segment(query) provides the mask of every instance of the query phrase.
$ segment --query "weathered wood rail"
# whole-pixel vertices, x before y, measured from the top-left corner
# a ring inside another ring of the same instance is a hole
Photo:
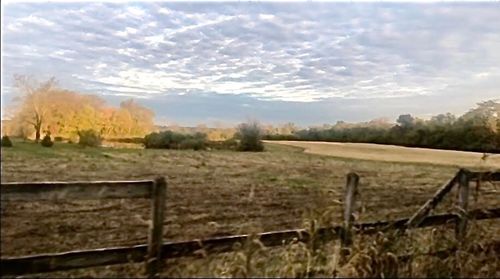
[[[1,184],[1,201],[26,201],[49,200],[84,200],[107,199],[145,198],[150,198],[152,193],[152,188],[154,184],[154,180],[144,180],[142,181],[95,181],[85,182],[81,181],[73,182],[48,182],[26,183],[13,182]]]
[[[469,172],[469,180],[472,181],[484,180],[487,181],[500,181],[500,171],[495,171],[497,172]]]
[[[97,266],[109,265],[145,261],[148,245],[138,245],[136,246],[107,248],[30,256],[11,258],[2,258],[1,263],[2,275],[16,275],[47,272]],[[235,235],[231,236],[196,240],[177,242],[164,242],[161,247],[162,258],[172,258],[196,256],[195,252],[202,249],[207,253],[219,253],[232,251],[235,243],[243,243],[249,235]],[[261,242],[267,247],[280,246],[295,239],[301,242],[307,242],[311,237],[305,229],[268,232],[257,235]],[[354,224],[353,228],[361,234],[373,234],[383,230],[403,228],[408,218],[391,221],[382,221],[367,223]],[[440,214],[426,217],[417,227],[421,228],[449,224],[453,224],[459,216],[455,214]],[[340,238],[343,226],[318,228],[317,237],[326,242]],[[469,213],[472,219],[480,220],[500,218],[500,208],[485,210],[476,210]]]
[[[157,277],[161,268],[161,253],[163,230],[164,211],[166,196],[166,181],[162,176],[154,180],[130,181],[117,181],[61,182],[21,183],[16,182],[12,183],[2,183],[0,189],[1,201],[27,201],[50,200],[83,200],[106,199],[121,199],[148,198],[152,200],[151,220],[152,220],[149,232],[149,239],[147,247],[148,253],[143,258],[146,262],[146,267],[149,277]],[[15,260],[1,258],[1,275],[34,273],[30,271],[45,270],[58,270],[51,267],[58,265],[50,261],[40,264],[36,260],[19,265]],[[73,258],[69,257],[64,260],[67,266],[72,266],[72,268],[78,268],[82,266],[89,266],[88,262],[102,261],[107,262],[105,248],[97,250],[104,251],[103,253],[95,252],[91,253],[95,259],[90,259],[83,257]],[[20,257],[20,259],[25,259],[30,257]]]
[[[163,213],[166,185],[164,178],[155,181],[113,182],[91,182],[26,183],[4,183],[1,188],[2,200],[9,201],[46,199],[53,200],[76,197],[78,199],[111,198],[152,198],[152,215],[153,225],[150,229],[150,240],[148,245],[107,248],[18,257],[8,257],[0,259],[2,275],[17,275],[39,273],[107,265],[146,261],[149,277],[158,276],[161,269],[161,259],[196,256],[198,251],[203,250],[207,253],[219,253],[232,251],[235,243],[243,243],[250,235],[241,235],[177,242],[162,242]],[[468,182],[481,180],[500,181],[500,172],[471,172],[464,170],[460,170],[455,177],[438,190],[430,200],[410,218],[366,223],[352,223],[352,216],[359,178],[354,174],[349,174],[346,189],[344,215],[345,221],[342,226],[325,227],[319,228],[315,235],[319,239],[326,242],[340,238],[345,246],[350,244],[349,237],[350,231],[354,230],[359,234],[371,234],[381,231],[400,229],[419,228],[450,224],[460,224],[461,235],[465,233],[466,225],[463,218],[480,220],[500,218],[500,208],[496,208],[468,211],[466,215],[454,213],[426,216],[462,177],[462,188],[464,184],[464,173]],[[279,246],[294,240],[305,242],[309,241],[311,237],[306,229],[297,229],[262,233],[258,235],[261,242],[268,247]],[[462,200],[467,200],[467,192],[461,195]],[[85,183],[90,186],[86,190]]]

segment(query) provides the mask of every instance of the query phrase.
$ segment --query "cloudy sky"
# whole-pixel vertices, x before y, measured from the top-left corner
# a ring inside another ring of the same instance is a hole
[[[303,126],[344,121],[364,121],[379,117],[396,118],[398,114],[409,113],[423,117],[443,112],[462,113],[479,101],[500,98],[500,3],[445,3],[423,4],[393,3],[322,3],[312,2],[292,3],[252,2],[198,3],[74,3],[9,3],[2,7],[2,105],[8,105],[14,94],[12,74],[30,74],[42,80],[54,75],[63,87],[103,96],[111,105],[131,96],[155,110],[157,123],[177,123],[183,125],[222,123],[233,124],[250,118],[275,124],[291,121]]]

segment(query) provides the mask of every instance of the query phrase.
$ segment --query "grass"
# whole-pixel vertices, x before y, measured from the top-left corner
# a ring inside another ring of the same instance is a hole
[[[341,223],[341,203],[346,174],[355,170],[360,176],[361,206],[364,210],[357,221],[369,221],[408,217],[458,170],[455,165],[362,160],[304,153],[304,148],[277,144],[266,144],[266,152],[256,153],[221,151],[159,150],[105,148],[84,148],[75,144],[57,143],[51,148],[44,148],[33,143],[14,141],[14,148],[1,148],[2,181],[47,181],[148,179],[164,175],[168,180],[165,238],[170,241],[185,240],[235,234],[307,227],[311,220],[326,224]],[[2,203],[1,238],[2,257],[146,243],[150,203],[146,200],[118,200],[114,201],[74,201],[15,203]],[[328,245],[317,255],[307,247],[297,243],[278,249],[264,249],[258,252],[248,248],[232,253],[213,255],[200,259],[183,259],[167,260],[166,276],[305,276],[312,265],[323,275],[332,271],[336,244]],[[143,264],[127,264],[54,273],[44,276],[142,276]],[[498,206],[498,184],[483,183],[477,201],[471,201],[470,209]],[[481,240],[498,239],[498,223],[488,223],[487,233],[482,234]],[[454,192],[439,205],[436,212],[454,211]],[[358,243],[372,243],[373,238]],[[360,253],[366,248],[355,248]]]
[[[360,143],[315,142],[295,141],[273,141],[274,143],[301,148],[307,153],[332,156],[343,158],[352,158],[356,159],[393,162],[410,163],[419,163],[439,165],[446,165],[458,167],[467,167],[500,168],[500,155],[491,154],[487,160],[482,160],[483,153],[456,151],[419,148],[412,148],[390,145],[384,145]]]

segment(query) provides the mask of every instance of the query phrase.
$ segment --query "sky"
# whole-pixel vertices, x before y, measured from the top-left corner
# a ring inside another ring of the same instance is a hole
[[[101,96],[114,106],[130,96],[154,110],[157,124],[175,124],[191,126],[202,123],[231,125],[251,119],[273,124],[292,122],[302,126],[319,125],[338,121],[357,122],[386,117],[392,120],[405,113],[425,118],[436,114],[449,112],[460,115],[481,101],[500,98],[500,2],[468,3],[447,2],[435,3],[381,3],[355,2],[335,3],[310,1],[293,3],[248,1],[230,2],[136,2],[126,3],[104,2],[56,2],[2,4],[2,107],[9,105],[16,92],[13,86],[13,74],[31,75],[40,80],[56,77],[61,87]]]

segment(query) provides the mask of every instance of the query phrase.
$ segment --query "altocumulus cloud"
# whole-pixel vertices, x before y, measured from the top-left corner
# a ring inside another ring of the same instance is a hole
[[[126,96],[138,98],[154,107],[159,118],[176,119],[189,124],[206,120],[240,121],[247,117],[260,117],[269,122],[292,120],[300,124],[318,124],[342,119],[356,121],[382,116],[393,117],[399,113],[408,112],[423,115],[448,111],[462,112],[479,100],[499,97],[500,57],[500,5],[496,3],[389,4],[385,3],[234,3],[146,3],[124,4],[102,3],[40,3],[8,4],[4,7],[3,32],[3,81],[2,95],[10,96],[13,73],[30,74],[41,77],[56,76],[65,87],[99,94],[113,101]]]

